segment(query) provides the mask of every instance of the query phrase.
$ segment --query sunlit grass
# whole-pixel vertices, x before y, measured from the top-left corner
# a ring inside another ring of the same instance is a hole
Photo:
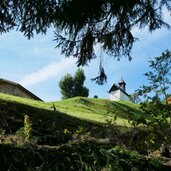
[[[126,126],[130,126],[129,122],[127,121],[133,118],[131,117],[137,117],[143,114],[142,113],[138,108],[140,107],[138,105],[128,102],[123,101],[113,102],[109,100],[103,99],[89,98],[77,97],[65,100],[58,101],[54,102],[43,102],[24,98],[8,95],[0,93],[0,99],[7,101],[24,104],[27,105],[38,108],[49,110],[53,110],[53,106],[55,106],[56,110],[71,116],[76,117],[80,119],[96,122],[105,123],[109,121],[113,121],[113,120],[116,115],[116,119],[115,123],[119,125]]]
[[[138,105],[127,102],[121,101],[117,102],[113,102],[109,100],[102,99],[88,98],[79,97],[75,97],[75,98],[54,102],[53,103],[57,109],[58,110],[67,114],[70,115],[80,118],[84,119],[98,122],[103,123],[105,123],[110,120],[112,121],[116,115],[116,119],[115,123],[119,125],[129,126],[128,120],[129,120],[136,115],[140,115],[143,113],[138,110]],[[51,105],[52,107],[52,103],[48,103]]]
[[[35,107],[46,109],[48,109],[50,107],[49,104],[46,103],[41,101],[33,100],[27,98],[17,97],[19,96],[14,96],[6,94],[0,93],[0,99],[11,102],[15,102],[28,105]]]

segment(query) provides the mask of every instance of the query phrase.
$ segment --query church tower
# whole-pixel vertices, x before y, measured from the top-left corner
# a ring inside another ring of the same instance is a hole
[[[119,87],[124,91],[126,91],[126,84],[124,80],[123,79],[122,77],[121,79],[118,83]]]

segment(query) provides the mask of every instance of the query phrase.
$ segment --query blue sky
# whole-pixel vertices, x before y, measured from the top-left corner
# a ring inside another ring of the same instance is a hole
[[[33,39],[29,40],[23,36],[21,32],[11,31],[8,33],[0,35],[0,50],[1,54],[0,67],[0,78],[7,79],[19,83],[45,101],[53,101],[60,100],[61,96],[58,84],[59,80],[67,73],[74,74],[77,68],[75,59],[71,57],[67,58],[60,54],[60,50],[55,48],[54,35],[53,30],[49,30],[46,35],[35,35]],[[126,87],[128,93],[131,94],[143,84],[147,82],[143,75],[148,69],[148,60],[156,56],[160,56],[165,49],[171,50],[171,30],[161,29],[149,34],[147,29],[139,30],[135,28],[132,33],[139,39],[134,45],[132,52],[133,59],[131,62],[124,57],[119,61],[102,53],[105,63],[104,61],[105,70],[108,76],[108,80],[106,84],[100,86],[90,81],[90,79],[97,76],[100,59],[96,59],[91,62],[88,67],[83,67],[86,77],[85,86],[90,89],[89,96],[90,98],[97,94],[99,98],[109,98],[109,94],[106,92],[109,90],[113,83],[117,83],[122,77],[127,84]],[[171,16],[165,11],[164,13],[166,22],[171,23]],[[97,52],[100,56],[100,47],[97,47]]]

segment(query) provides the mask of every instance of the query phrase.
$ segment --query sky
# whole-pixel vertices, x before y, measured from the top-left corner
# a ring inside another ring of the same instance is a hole
[[[60,53],[60,49],[55,48],[56,44],[54,40],[54,34],[51,28],[46,35],[36,35],[29,41],[21,32],[13,31],[0,35],[0,78],[2,78],[19,83],[24,87],[45,101],[56,101],[61,99],[61,95],[58,83],[61,78],[68,73],[73,75],[77,69],[76,59],[71,57],[67,58]],[[94,97],[95,94],[100,98],[108,99],[109,95],[107,92],[114,83],[118,83],[122,77],[126,83],[126,90],[128,94],[131,94],[143,84],[147,83],[146,77],[143,74],[149,70],[148,61],[161,54],[165,49],[171,50],[171,30],[164,29],[160,29],[150,34],[146,28],[141,30],[134,28],[132,34],[140,40],[135,43],[131,54],[133,58],[131,62],[123,56],[120,61],[106,55],[100,50],[100,45],[96,49],[98,55],[102,55],[104,62],[105,71],[108,77],[107,83],[100,87],[89,79],[96,77],[98,73],[100,58],[94,59],[89,63],[89,66],[83,67],[86,78],[85,85],[89,90],[89,97]],[[167,11],[164,11],[164,18],[166,22],[171,23],[171,18]]]

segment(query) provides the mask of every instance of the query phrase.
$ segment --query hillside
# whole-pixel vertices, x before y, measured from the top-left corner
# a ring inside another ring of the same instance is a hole
[[[108,100],[100,99],[76,97],[74,98],[60,101],[47,103],[1,94],[0,95],[0,158],[2,170],[24,170],[37,170],[46,170],[52,168],[52,170],[62,170],[58,168],[65,168],[71,170],[82,168],[81,170],[97,170],[112,166],[115,160],[120,163],[115,163],[115,167],[120,168],[129,167],[133,166],[139,170],[138,168],[145,167],[144,171],[161,166],[164,171],[165,166],[144,156],[141,156],[137,153],[125,150],[127,149],[136,150],[143,154],[147,154],[147,147],[144,137],[148,136],[149,132],[144,129],[136,128],[132,127],[128,124],[128,120],[133,119],[142,115],[138,108],[138,105],[122,101],[118,102],[112,102]],[[29,140],[26,136],[29,130],[28,123],[24,124],[24,119],[26,115],[29,115],[31,131]],[[53,155],[53,161],[50,156]],[[140,157],[143,161],[140,163]],[[113,119],[116,117],[115,122]]]
[[[117,125],[117,129],[114,130],[119,136],[120,132],[118,129],[122,128],[122,132],[124,132],[132,129],[130,124],[128,124],[128,120],[138,117],[143,114],[138,110],[138,105],[122,101],[118,102],[112,102],[108,100],[101,99],[87,98],[77,97],[65,100],[54,102],[47,103],[8,95],[0,94],[0,132],[5,135],[14,134],[21,130],[24,126],[24,115],[28,115],[31,119],[33,130],[32,134],[35,136],[39,144],[49,144],[54,145],[62,143],[67,141],[71,139],[73,133],[80,131],[83,133],[89,132],[92,137],[99,138],[103,138],[112,137],[112,129],[109,127]],[[115,125],[111,124],[115,122]],[[113,119],[116,118],[116,120]]]
[[[64,133],[66,129],[67,131],[72,133],[77,130],[81,125],[84,129],[84,127],[88,130],[92,131],[98,129],[100,129],[101,126],[94,123],[88,122],[79,118],[74,117],[58,111],[53,111],[50,104],[49,104],[42,102],[16,97],[3,94],[0,94],[0,131],[2,135],[9,135],[14,134],[19,130],[23,128],[24,124],[24,115],[28,115],[30,118],[32,122],[33,132],[33,136],[37,137],[39,144],[47,144],[56,145],[60,143],[62,143],[66,141],[70,138],[70,135]]]
[[[138,108],[139,108],[139,106],[135,104],[129,102],[123,101],[113,102],[109,100],[92,98],[75,97],[70,99],[60,101],[52,103],[49,103],[51,107],[53,104],[56,108],[58,110],[72,116],[87,120],[92,121],[103,123],[106,123],[106,120],[112,120],[115,116],[117,117],[116,122],[119,125],[128,125],[128,121],[129,119],[133,119],[134,117],[138,117],[143,114],[142,113]]]
[[[32,100],[19,97],[12,96],[4,94],[0,94],[0,100],[2,101],[6,101],[6,102],[24,105],[44,110],[53,111],[53,110],[55,106],[56,111],[64,113],[70,116],[76,117],[82,120],[95,121],[95,122],[106,123],[106,119],[107,120],[113,119],[113,117],[117,116],[116,124],[120,125],[127,125],[128,123],[128,119],[131,119],[135,117],[139,117],[142,113],[138,108],[139,106],[135,104],[123,101],[113,102],[108,100],[91,98],[76,97],[70,99],[47,103],[39,101]]]

